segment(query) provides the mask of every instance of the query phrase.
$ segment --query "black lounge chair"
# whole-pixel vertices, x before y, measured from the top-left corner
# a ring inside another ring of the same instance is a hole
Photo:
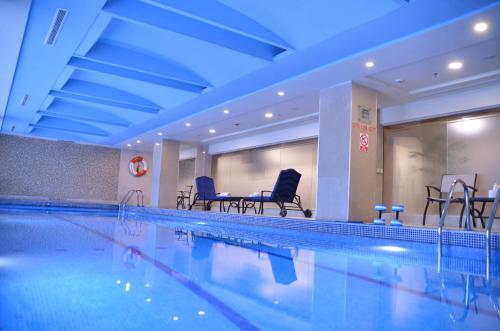
[[[193,203],[188,207],[191,211],[193,206],[202,206],[204,210],[211,210],[211,206],[213,202],[219,202],[219,208],[221,212],[224,210],[225,212],[224,202],[238,201],[242,198],[226,196],[218,196],[218,192],[216,194],[214,182],[212,178],[205,176],[200,176],[202,177],[197,177],[195,181],[196,183],[197,192],[194,197]]]
[[[280,209],[280,215],[285,218],[288,210],[297,210],[303,212],[304,216],[309,218],[313,215],[310,209],[303,209],[300,196],[296,194],[297,189],[300,181],[301,175],[300,173],[293,169],[281,170],[275,185],[273,191],[261,191],[260,196],[246,197],[243,200],[243,213],[245,213],[247,208],[254,208],[256,213],[263,214],[264,210],[264,203],[276,203]],[[257,212],[254,205],[259,202],[259,209]]]

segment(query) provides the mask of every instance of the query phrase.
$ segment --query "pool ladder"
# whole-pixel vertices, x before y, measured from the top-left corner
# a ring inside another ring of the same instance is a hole
[[[446,200],[444,208],[441,215],[440,220],[438,227],[438,252],[440,257],[442,253],[442,240],[444,223],[452,198],[453,200],[453,195],[455,188],[456,184],[462,184],[464,191],[465,206],[466,214],[466,219],[465,226],[468,231],[472,230],[471,226],[470,211],[470,197],[468,187],[466,183],[461,179],[456,179],[452,184],[449,191],[448,196]]]
[[[464,189],[464,195],[466,215],[466,230],[472,231],[470,215],[471,217],[470,206],[470,197],[467,184],[462,179],[457,179],[451,185],[444,209],[441,216],[438,228],[438,272],[440,271],[442,252],[442,240],[444,223],[453,195],[456,184],[461,184]],[[486,278],[489,280],[491,273],[491,233],[494,220],[497,219],[496,214],[500,199],[500,189],[497,190],[486,228],[485,237],[486,263]]]
[[[125,210],[126,212],[126,207],[131,200],[136,196],[136,207],[144,207],[144,194],[142,190],[129,190],[125,195],[121,201],[119,205],[118,218],[120,222],[124,228],[125,232],[130,235],[136,235],[140,234],[140,230],[142,223],[136,221],[135,229],[139,228],[139,231],[132,231],[129,226],[125,219],[126,215]]]

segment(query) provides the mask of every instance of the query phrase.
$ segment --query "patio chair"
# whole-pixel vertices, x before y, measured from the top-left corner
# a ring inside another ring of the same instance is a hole
[[[213,179],[207,176],[202,176],[195,179],[196,184],[197,192],[194,196],[193,203],[189,206],[189,210],[192,210],[193,206],[202,206],[204,210],[211,211],[211,206],[213,202],[219,202],[219,209],[222,213],[224,207],[223,203],[229,200],[229,202],[241,199],[229,196],[218,196],[219,193],[216,192],[214,183]]]
[[[263,190],[260,195],[256,196],[245,197],[243,200],[243,213],[245,213],[248,208],[255,208],[255,204],[259,202],[258,214],[263,214],[264,210],[264,203],[276,203],[280,209],[280,215],[285,218],[288,210],[297,210],[302,212],[308,218],[312,216],[311,210],[307,209],[303,209],[300,196],[296,194],[297,189],[300,181],[301,175],[300,173],[293,169],[288,169],[286,170],[282,170],[279,175],[275,184],[273,191],[267,191]]]
[[[447,195],[452,184],[457,179],[462,179],[467,185],[471,198],[474,198],[477,191],[476,186],[477,174],[465,174],[459,175],[447,174],[442,176],[440,188],[426,184],[427,193],[426,204],[423,216],[423,225],[425,225],[426,221],[427,212],[430,204],[438,203],[440,217],[442,213],[442,206],[446,201]],[[462,204],[462,207],[460,217],[460,228],[462,224],[462,220],[465,208],[464,197],[456,197],[451,200],[451,203],[455,203]],[[474,226],[476,225],[474,214],[474,205],[471,201],[470,210]],[[455,191],[459,193],[462,188],[456,185]]]
[[[193,186],[194,185],[188,185],[187,187],[186,185],[186,190],[182,191],[178,191],[179,195],[177,197],[177,205],[176,207],[178,210],[179,206],[182,206],[182,210],[186,208],[186,200],[188,206],[190,205],[191,197]]]

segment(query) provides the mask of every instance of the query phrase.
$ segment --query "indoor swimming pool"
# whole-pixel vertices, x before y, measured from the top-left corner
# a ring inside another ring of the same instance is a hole
[[[183,219],[140,221],[130,218],[121,219],[109,216],[40,213],[32,211],[17,214],[5,211],[0,214],[0,330],[107,330],[396,330],[492,330],[500,328],[500,282],[497,250],[493,253],[490,274],[487,278],[484,249],[445,247],[442,258],[438,259],[436,245],[351,236],[346,236],[230,224],[223,225],[209,220]]]

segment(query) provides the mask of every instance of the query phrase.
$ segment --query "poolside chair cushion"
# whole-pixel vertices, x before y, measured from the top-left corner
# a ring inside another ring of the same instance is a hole
[[[300,173],[293,169],[287,169],[281,171],[276,182],[271,195],[271,201],[276,201],[280,200],[282,202],[293,202],[300,181],[301,175]]]
[[[247,201],[259,202],[261,201],[265,202],[269,202],[273,201],[271,197],[272,196],[263,196],[262,199],[260,195],[256,196],[245,197],[244,200]]]
[[[199,198],[199,199],[206,200],[221,200],[224,198],[222,197],[218,197],[216,194],[215,187],[213,179],[207,176],[201,176],[196,178],[196,183],[197,191]]]

